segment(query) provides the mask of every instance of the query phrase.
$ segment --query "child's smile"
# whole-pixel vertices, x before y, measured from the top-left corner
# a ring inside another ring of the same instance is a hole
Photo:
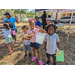
[[[51,25],[48,29],[48,33],[51,35],[53,35],[54,31],[54,29]]]

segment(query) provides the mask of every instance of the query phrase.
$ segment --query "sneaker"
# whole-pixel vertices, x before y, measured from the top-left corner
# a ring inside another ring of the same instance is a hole
[[[48,61],[47,60],[46,65],[49,65],[51,63]]]
[[[57,64],[53,62],[53,65],[55,65]]]
[[[32,61],[35,61],[37,57],[38,56],[34,57],[30,60]]]
[[[10,54],[14,51],[12,51],[8,53],[10,55],[12,55]]]
[[[43,64],[42,60],[38,60],[39,65],[43,65]]]
[[[27,55],[26,53],[24,59],[28,56]]]
[[[30,53],[29,55],[30,59],[32,56]]]

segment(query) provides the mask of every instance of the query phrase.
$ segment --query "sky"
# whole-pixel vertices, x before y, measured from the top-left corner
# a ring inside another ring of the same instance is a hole
[[[33,9],[29,9],[29,11],[35,10]]]

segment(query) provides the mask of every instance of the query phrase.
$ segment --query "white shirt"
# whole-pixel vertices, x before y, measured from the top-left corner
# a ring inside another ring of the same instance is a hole
[[[55,33],[51,36],[48,34],[46,34],[45,38],[45,42],[47,42],[46,47],[46,51],[47,49],[46,53],[51,54],[56,54],[57,42],[59,42],[59,36]]]
[[[4,28],[2,29],[4,33],[4,37],[6,37],[11,36],[11,32],[10,34],[11,30],[11,29],[8,30]]]
[[[24,40],[23,43],[25,45],[30,45],[30,40]],[[23,33],[22,35],[22,39],[24,37],[25,33]]]

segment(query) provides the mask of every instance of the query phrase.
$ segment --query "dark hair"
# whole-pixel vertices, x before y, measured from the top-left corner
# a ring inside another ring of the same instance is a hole
[[[42,12],[45,14],[46,12],[47,11]]]
[[[36,15],[35,19],[38,18],[39,19],[38,15],[37,17]]]
[[[29,26],[25,25],[21,28],[23,29],[24,28],[28,29],[28,27]]]
[[[48,29],[51,25],[54,29],[54,32],[56,32],[56,24],[50,23],[46,28],[47,33],[48,33]]]
[[[9,23],[4,23],[3,26],[7,28],[9,31]]]
[[[48,15],[48,18],[52,17],[50,16],[52,15]]]

